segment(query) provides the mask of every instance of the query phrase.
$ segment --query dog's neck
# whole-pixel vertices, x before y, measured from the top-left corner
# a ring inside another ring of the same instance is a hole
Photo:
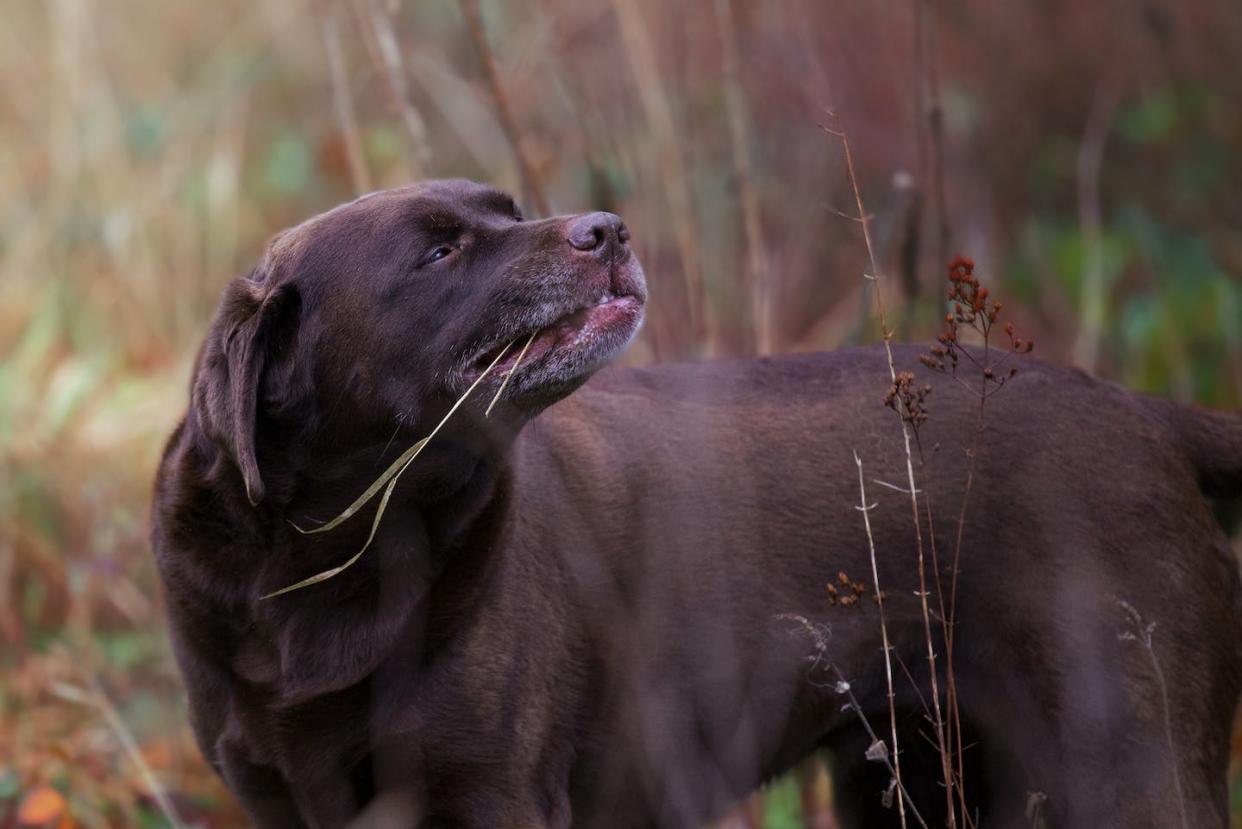
[[[234,659],[234,670],[257,684],[279,686],[282,704],[294,704],[349,687],[363,679],[399,647],[429,654],[454,635],[443,620],[461,624],[489,586],[508,512],[510,477],[504,445],[496,434],[444,431],[429,443],[399,479],[368,544],[382,490],[363,508],[329,532],[300,533],[331,520],[371,485],[410,444],[403,440],[360,446],[332,456],[299,449],[265,459],[269,498],[254,508],[244,503],[244,491],[233,492],[230,498],[256,528],[254,536],[273,539],[266,549],[284,551],[280,560],[259,548],[245,559],[254,587],[247,605],[258,627],[250,628],[249,650]],[[332,578],[272,598],[255,601],[257,595],[274,591],[345,563],[366,546],[365,552],[351,566]],[[306,638],[316,627],[302,621],[327,614],[334,618],[331,642]]]
[[[399,511],[419,515],[434,546],[453,546],[487,501],[495,482],[507,467],[506,457],[518,429],[499,423],[486,422],[472,413],[461,413],[458,420],[435,434],[403,467],[376,492],[371,502],[350,521],[356,524],[368,524],[389,483],[394,486],[384,520],[384,524]],[[265,468],[275,468],[276,485],[269,484],[270,502],[290,521],[306,529],[325,524],[376,483],[429,434],[427,430],[384,430],[342,446],[338,436],[329,444],[310,434],[284,448],[280,456],[265,461]]]

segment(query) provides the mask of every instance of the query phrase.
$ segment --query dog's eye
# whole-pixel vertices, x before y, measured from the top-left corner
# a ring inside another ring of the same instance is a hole
[[[448,245],[440,245],[430,251],[424,259],[424,264],[430,264],[445,258],[454,252],[456,249]]]

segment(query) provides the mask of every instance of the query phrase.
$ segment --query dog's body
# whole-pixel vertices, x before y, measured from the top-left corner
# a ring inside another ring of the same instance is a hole
[[[946,814],[939,758],[927,745],[929,676],[917,552],[899,420],[879,402],[890,381],[882,350],[604,372],[551,409],[632,336],[645,290],[618,223],[594,217],[497,224],[494,207],[460,207],[496,194],[454,182],[353,203],[276,242],[261,275],[233,283],[196,371],[195,406],[170,442],[157,484],[154,539],[197,736],[206,754],[261,826],[693,827],[820,746],[833,749],[838,807],[847,826],[897,825],[895,810],[880,806],[889,772],[863,755],[872,741],[840,692],[843,679],[874,729],[888,736],[888,706],[878,612],[854,452],[860,456],[894,666],[904,779],[921,814],[933,826]],[[1225,826],[1229,726],[1242,682],[1242,591],[1227,543],[1203,496],[1242,492],[1242,421],[1179,407],[1029,360],[1009,386],[989,400],[961,546],[952,659],[966,743],[966,798],[984,826],[1028,826],[1034,803],[1052,827],[1168,825]],[[927,374],[936,389],[915,450],[930,608],[951,600],[953,554],[978,401],[948,377]],[[407,470],[364,557],[332,580],[265,600],[258,597],[350,558],[367,540],[373,507],[328,533],[305,535],[293,527],[332,519],[414,440],[427,434],[498,345],[531,331],[534,344],[491,419],[482,414],[499,381],[489,379]],[[409,302],[388,279],[376,307],[350,257],[377,268],[393,204],[412,205],[416,217],[464,211],[473,241],[456,255],[475,285],[446,270]],[[550,283],[592,281],[588,302],[552,300]],[[1121,636],[1135,626],[1123,602],[1155,626],[1151,649]],[[942,696],[947,655],[937,614],[932,621]],[[398,310],[412,315],[418,343],[389,326]],[[899,366],[917,368],[917,350],[897,348]],[[371,314],[375,336],[352,327]]]

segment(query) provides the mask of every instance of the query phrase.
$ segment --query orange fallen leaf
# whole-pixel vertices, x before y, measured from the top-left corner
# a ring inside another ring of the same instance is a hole
[[[42,826],[63,815],[66,808],[66,803],[62,795],[55,789],[44,784],[33,790],[24,797],[19,807],[17,816],[19,825],[24,826]]]

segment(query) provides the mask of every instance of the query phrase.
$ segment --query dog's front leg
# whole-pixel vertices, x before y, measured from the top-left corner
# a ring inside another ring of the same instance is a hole
[[[216,756],[220,773],[228,787],[238,799],[255,826],[265,829],[305,829],[307,824],[302,817],[288,784],[277,769],[252,762],[242,748],[223,738],[216,744]]]
[[[274,767],[252,761],[244,748],[225,739],[217,744],[217,754],[223,779],[237,797],[255,825],[261,829],[336,829],[347,825],[352,817],[358,813],[351,783],[345,775],[338,775],[310,782],[290,782]]]
[[[353,788],[347,776],[343,773],[295,785],[294,796],[309,829],[337,829],[351,825],[359,812]],[[402,824],[389,822],[386,826],[395,827]]]
[[[545,789],[504,796],[497,788],[493,787],[485,793],[480,790],[464,799],[470,805],[459,812],[457,817],[438,823],[433,819],[421,829],[502,829],[570,829],[572,822],[572,813],[568,791],[563,789],[550,793]]]

